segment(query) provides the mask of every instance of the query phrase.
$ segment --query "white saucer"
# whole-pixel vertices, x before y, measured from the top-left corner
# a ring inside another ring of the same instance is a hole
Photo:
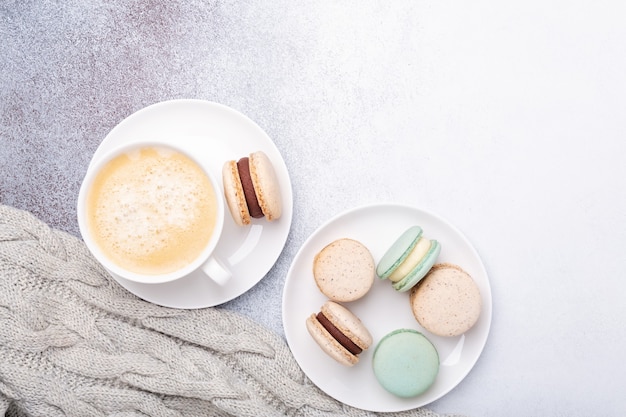
[[[468,240],[452,225],[435,215],[413,207],[391,204],[364,206],[341,214],[326,223],[310,236],[297,253],[288,272],[283,294],[283,324],[289,346],[300,366],[313,383],[329,395],[344,403],[361,409],[378,412],[396,412],[424,406],[446,394],[465,378],[479,358],[488,337],[492,312],[491,291],[486,271],[479,256]],[[389,282],[377,278],[370,292],[361,299],[344,305],[357,315],[371,332],[374,342],[372,347],[361,354],[359,363],[350,368],[336,362],[324,353],[307,332],[305,322],[310,315],[318,312],[326,298],[316,286],[312,273],[313,258],[324,246],[337,239],[347,237],[360,241],[370,250],[376,263],[397,237],[409,227],[416,224],[423,228],[425,237],[438,240],[443,247],[437,262],[448,262],[458,264],[471,275],[480,289],[483,305],[481,315],[475,326],[463,335],[452,338],[439,337],[426,332],[414,319],[409,303],[409,294],[396,292]],[[387,392],[378,383],[372,371],[372,356],[376,343],[386,334],[398,328],[413,328],[425,334],[438,349],[441,365],[435,384],[425,393],[414,398],[402,399]]]
[[[90,167],[109,150],[121,144],[154,139],[168,141],[190,153],[214,175],[221,185],[221,170],[225,161],[238,159],[258,150],[264,151],[272,162],[278,178],[283,204],[281,218],[270,223],[263,219],[253,220],[253,225],[246,227],[237,226],[227,210],[222,237],[215,252],[220,259],[229,262],[233,276],[226,286],[221,287],[197,271],[177,281],[161,284],[143,284],[129,281],[113,274],[113,278],[129,291],[147,301],[164,306],[178,308],[200,308],[218,305],[237,297],[251,288],[262,279],[274,264],[282,251],[290,229],[293,204],[290,177],[283,159],[273,142],[259,126],[242,114],[224,105],[206,101],[185,99],[168,101],[155,104],[138,111],[119,123],[106,137],[93,156]]]

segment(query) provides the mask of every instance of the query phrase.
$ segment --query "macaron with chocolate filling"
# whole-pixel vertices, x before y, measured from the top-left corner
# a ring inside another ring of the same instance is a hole
[[[270,221],[278,219],[282,213],[280,187],[272,163],[265,153],[261,151],[251,153],[248,157],[243,157],[237,161],[233,160],[228,161],[223,165],[222,176],[226,201],[234,221],[241,226],[250,224],[253,218],[259,219],[264,218]]]
[[[372,343],[372,336],[358,317],[345,307],[329,300],[321,308],[319,313],[311,315],[306,321],[306,327],[311,336],[322,349],[327,354],[341,364],[347,366],[352,366],[359,362],[359,355],[365,350],[369,348]]]

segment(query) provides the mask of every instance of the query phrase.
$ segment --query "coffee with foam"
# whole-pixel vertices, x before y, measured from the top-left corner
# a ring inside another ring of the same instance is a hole
[[[86,202],[87,224],[94,241],[106,257],[119,267],[138,274],[151,275],[167,274],[182,269],[198,258],[209,244],[217,223],[218,207],[216,192],[209,178],[195,162],[183,154],[165,147],[151,146],[130,151],[114,158],[103,166],[96,176],[88,193]]]

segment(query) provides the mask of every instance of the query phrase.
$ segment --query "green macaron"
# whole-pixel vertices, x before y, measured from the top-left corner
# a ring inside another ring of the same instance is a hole
[[[377,275],[382,279],[389,279],[393,282],[393,286],[397,291],[404,292],[409,290],[417,284],[429,271],[435,263],[441,250],[441,246],[439,242],[435,240],[430,240],[424,237],[422,228],[416,225],[409,228],[401,234],[385,253],[379,262],[376,269]]]
[[[378,343],[373,354],[373,370],[376,378],[383,388],[389,392],[399,397],[406,398],[414,397],[423,393],[431,387],[435,381],[439,371],[439,358],[437,350],[428,338],[418,331],[411,329],[398,329],[384,336]]]

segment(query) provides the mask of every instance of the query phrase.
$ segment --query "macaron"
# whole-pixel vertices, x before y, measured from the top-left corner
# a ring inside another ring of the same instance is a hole
[[[412,329],[398,329],[384,336],[378,343],[374,351],[372,361],[375,377],[385,390],[399,397],[407,398],[414,397],[423,393],[431,387],[435,381],[439,371],[439,355],[434,345],[424,334]]]
[[[241,226],[250,224],[252,218],[264,218],[270,221],[280,218],[282,212],[280,188],[273,165],[267,155],[262,151],[257,151],[236,161],[232,160],[226,162],[223,167],[222,174],[224,193],[229,210],[236,224]]]
[[[372,343],[372,337],[368,330],[358,317],[345,307],[332,301],[327,301],[321,308],[319,313],[311,315],[306,321],[307,330],[324,352],[341,364],[347,366],[352,366],[359,362],[359,354],[370,347]]]
[[[368,248],[358,241],[347,238],[340,238],[327,245],[315,256],[313,264],[313,274],[316,283],[321,292],[334,302],[347,302],[354,301],[364,296],[371,288],[374,282],[375,272],[375,262]]]
[[[441,250],[441,246],[438,241],[425,238],[421,227],[416,225],[404,231],[384,254],[377,265],[376,272],[381,279],[389,279],[393,284],[394,289],[400,292],[404,292],[409,290],[419,282],[428,272],[436,260]]]
[[[415,287],[411,291],[409,298],[413,314],[418,322],[423,328],[436,335],[443,336],[458,336],[473,327],[480,315],[482,304],[479,288],[470,275],[459,266],[447,263],[435,264],[425,278]]]

